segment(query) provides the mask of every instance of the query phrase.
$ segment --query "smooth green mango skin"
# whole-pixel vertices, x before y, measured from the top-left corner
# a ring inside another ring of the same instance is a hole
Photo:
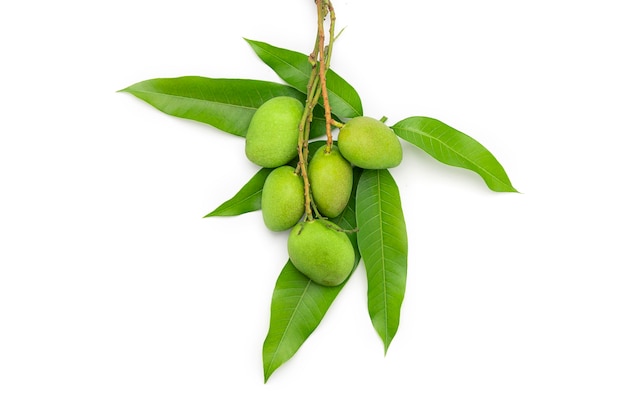
[[[403,152],[400,142],[393,130],[380,121],[370,117],[362,116],[349,120],[340,130],[338,137],[338,146],[343,156],[354,165],[366,169],[384,169],[398,166],[402,162]]]
[[[337,230],[337,226],[326,220],[319,219],[311,221],[301,222],[294,227],[290,233],[288,240],[288,251],[290,260],[297,269],[316,283],[326,286],[335,286],[343,283],[350,274],[354,266],[355,258],[354,249],[346,233]]]
[[[330,152],[326,154],[326,146],[322,147],[316,151],[308,166],[308,174],[314,201],[319,212],[326,217],[333,218],[339,216],[343,211],[347,204],[351,194],[353,181],[353,173],[352,166],[341,154],[337,146],[333,145]]]
[[[295,172],[294,168],[290,166],[283,166],[274,169],[267,177],[263,188],[261,199],[261,209],[264,222],[267,228],[273,231],[281,231],[288,230],[299,222],[304,213],[304,186],[302,177]]]
[[[303,112],[304,107],[300,101],[292,97],[275,97],[262,104],[254,114],[250,122],[246,136],[245,153],[250,161],[262,167],[273,168],[284,165],[297,156],[299,125]]]

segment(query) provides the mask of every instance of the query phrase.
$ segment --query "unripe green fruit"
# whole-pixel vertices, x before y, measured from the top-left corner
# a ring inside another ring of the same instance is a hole
[[[292,229],[288,239],[288,252],[290,260],[297,269],[316,283],[327,286],[335,286],[341,284],[350,274],[354,266],[355,258],[354,249],[346,233],[338,230],[338,226],[327,220],[318,219],[311,221],[301,222]]]
[[[370,117],[361,116],[349,120],[340,130],[338,137],[338,145],[342,155],[349,161],[356,166],[366,169],[382,169],[391,168],[399,165],[402,160],[403,152],[398,138],[393,130],[380,121]]]
[[[263,219],[267,228],[273,231],[282,231],[287,230],[297,224],[304,214],[304,186],[302,177],[295,173],[294,167],[288,166],[283,166],[274,169],[268,176],[265,181],[261,198],[261,207]]]
[[[250,122],[246,136],[245,152],[248,159],[252,162],[263,167],[272,168],[287,164],[291,160],[297,156],[299,127],[304,108],[300,101],[292,97],[281,96],[270,99],[261,105],[254,114]]]
[[[326,154],[326,146],[318,149],[311,160],[308,167],[308,174],[314,201],[319,212],[325,216],[331,218],[339,216],[346,206],[351,194],[353,182],[353,172],[351,164],[342,156],[337,146],[333,145],[330,152]]]

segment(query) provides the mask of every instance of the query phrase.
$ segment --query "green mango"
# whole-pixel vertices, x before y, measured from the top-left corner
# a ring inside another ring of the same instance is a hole
[[[355,258],[354,248],[345,232],[339,230],[337,225],[329,221],[321,219],[310,221],[300,222],[291,231],[288,238],[288,252],[290,260],[297,269],[316,283],[326,286],[334,286],[342,284],[350,274],[354,266]]]
[[[400,142],[394,131],[382,122],[373,118],[365,116],[360,116],[349,120],[340,130],[337,141],[339,149],[344,158],[356,166],[366,169],[385,169],[398,166],[402,162],[403,152]]]
[[[261,105],[254,114],[250,122],[246,136],[245,153],[250,161],[262,167],[273,168],[284,165],[297,156],[298,144],[299,126],[305,106],[297,99],[292,97],[282,96],[270,99]]]
[[[308,167],[308,173],[313,199],[319,212],[323,215],[330,218],[339,216],[343,211],[347,204],[351,194],[353,182],[353,173],[352,166],[341,154],[337,146],[333,145],[330,152],[326,154],[326,146],[322,147],[316,151],[311,160]]]
[[[295,173],[295,169],[290,166],[281,166],[273,170],[268,176],[265,181],[261,197],[261,209],[264,222],[267,228],[273,231],[281,231],[288,230],[299,222],[304,213],[304,187],[303,178],[299,175]]]

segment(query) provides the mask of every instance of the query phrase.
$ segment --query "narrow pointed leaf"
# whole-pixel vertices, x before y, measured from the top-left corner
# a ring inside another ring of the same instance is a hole
[[[270,326],[263,347],[264,378],[266,382],[275,370],[292,357],[304,342],[317,327],[345,283],[336,287],[327,287],[316,284],[295,268],[289,260],[278,277],[272,298],[271,307]]]
[[[517,192],[511,183],[504,169],[495,157],[482,145],[478,141],[438,120],[426,117],[420,117],[416,116],[405,119],[391,127],[398,136],[422,149],[442,163],[471,170],[480,175],[491,190],[499,192]]]
[[[276,47],[263,42],[246,39],[260,59],[275,71],[280,78],[301,92],[306,93],[307,86],[311,70],[311,64],[307,55],[286,49]],[[341,118],[350,118],[363,115],[363,110],[361,100],[356,90],[346,81],[331,69],[326,73],[328,94],[332,112]]]
[[[358,229],[357,236],[359,249],[365,265],[368,284],[368,308],[372,324],[384,343],[385,353],[397,331],[399,324],[401,307],[405,292],[407,272],[408,246],[407,234],[398,187],[388,170],[365,170],[359,180],[356,198],[356,216]]]
[[[268,168],[262,168],[230,199],[226,201],[204,217],[227,216],[235,216],[261,209],[262,192],[265,181],[272,169]],[[309,143],[309,160],[318,148],[326,144],[326,140],[318,140]],[[298,161],[296,160],[289,163],[295,167]]]
[[[305,102],[305,95],[291,87],[281,84],[258,80],[236,79],[218,79],[195,76],[186,76],[177,78],[160,78],[143,81],[132,85],[120,91],[130,93],[148,103],[167,114],[208,124],[233,135],[245,137],[251,119],[256,109],[269,99],[279,96],[291,96]],[[311,137],[322,136],[325,131],[325,123],[322,108],[316,112],[311,128]]]
[[[292,357],[318,326],[335,299],[348,280],[336,287],[328,287],[317,284],[298,271],[289,260],[278,277],[272,297],[271,306],[270,326],[263,347],[263,362],[265,383],[269,379],[273,372]],[[347,230],[353,230],[356,226],[355,211],[355,197],[354,192],[344,213],[332,221]],[[354,234],[349,234],[356,256],[354,270],[360,261]],[[358,173],[355,169],[355,175],[358,179]]]
[[[262,168],[230,199],[225,202],[204,217],[225,216],[235,216],[261,209],[261,199],[263,187],[266,179],[273,169],[267,168]]]

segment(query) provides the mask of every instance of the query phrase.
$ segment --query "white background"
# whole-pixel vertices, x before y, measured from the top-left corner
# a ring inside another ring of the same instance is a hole
[[[409,275],[400,328],[386,356],[367,314],[364,269],[360,268],[299,352],[264,385],[261,356],[274,282],[286,259],[285,234],[267,232],[257,212],[234,218],[201,218],[236,192],[257,169],[243,157],[243,141],[205,125],[167,116],[119,89],[145,79],[189,75],[278,80],[252,52],[243,37],[309,53],[315,34],[315,10],[312,0],[142,1],[77,2],[7,1],[0,14],[0,406],[1,416],[233,416],[237,415],[310,416],[381,415],[392,416],[626,416],[626,296],[624,179],[626,76],[624,15],[619,1],[467,1],[335,0],[339,28],[347,28],[336,44],[333,67],[359,91],[367,115],[389,117],[389,125],[414,114],[435,117],[476,138],[497,156],[521,194],[493,194],[475,173],[442,165],[406,143],[403,165],[392,170],[402,196],[410,243]]]

